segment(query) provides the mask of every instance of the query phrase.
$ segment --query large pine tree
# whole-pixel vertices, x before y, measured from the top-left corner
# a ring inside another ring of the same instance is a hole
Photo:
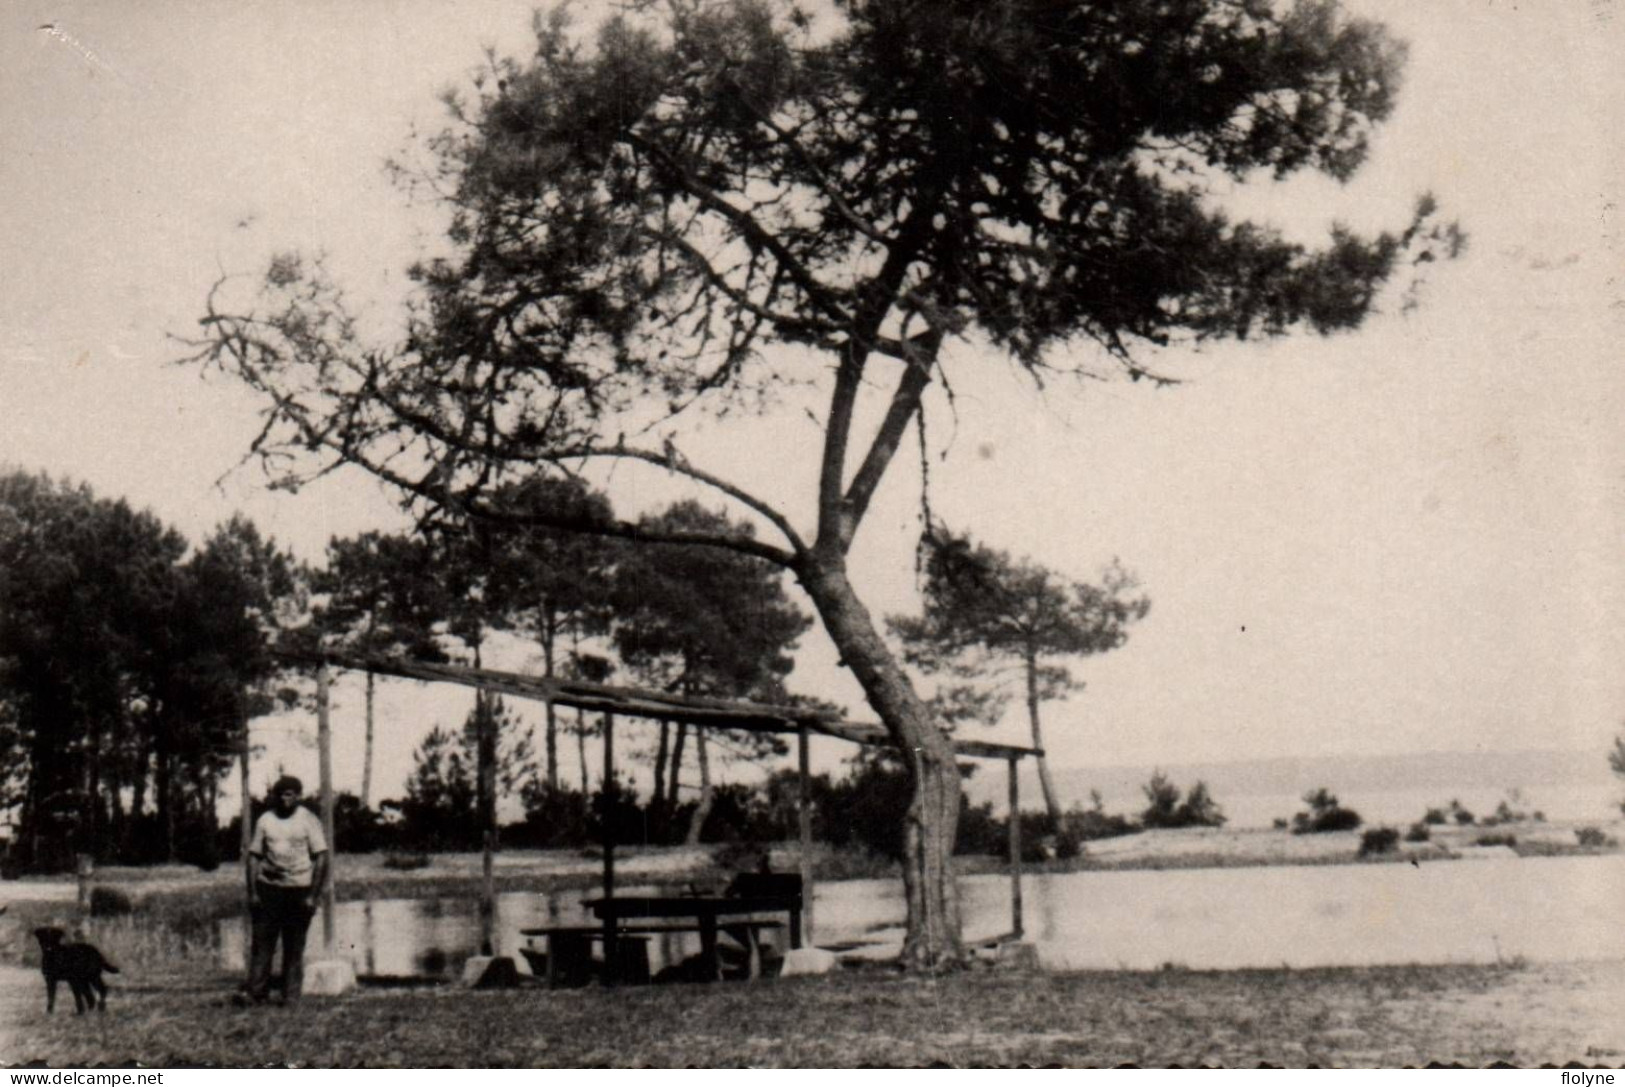
[[[215,295],[197,352],[264,393],[268,426],[257,448],[302,479],[341,460],[359,464],[422,503],[466,516],[504,517],[487,495],[506,478],[575,470],[592,459],[652,465],[723,495],[771,529],[771,539],[653,531],[632,521],[586,527],[639,540],[707,543],[767,559],[793,572],[871,705],[904,753],[916,794],[906,822],[907,964],[930,968],[963,957],[951,861],[960,792],[951,744],[884,641],[849,576],[848,557],[871,502],[931,386],[959,367],[1009,358],[1035,377],[1061,372],[1149,374],[1140,346],[1357,328],[1396,267],[1461,242],[1423,200],[1414,221],[1369,239],[1336,227],[1318,249],[1228,216],[1208,198],[1213,184],[1316,170],[1346,180],[1365,159],[1372,129],[1392,111],[1403,51],[1376,23],[1346,17],[1333,0],[862,0],[810,11],[789,0],[680,0],[633,8],[583,35],[561,15],[540,19],[535,52],[497,60],[454,105],[453,127],[430,141],[429,177],[450,203],[449,255],[415,269],[421,290],[410,334],[398,344],[363,344],[334,287],[287,257],[273,264],[263,300],[233,305]],[[725,413],[768,405],[788,383],[814,384],[826,397],[808,521],[683,455],[671,436],[706,405]]]

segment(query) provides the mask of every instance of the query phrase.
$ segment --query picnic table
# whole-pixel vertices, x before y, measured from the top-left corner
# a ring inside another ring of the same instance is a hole
[[[695,906],[701,900],[685,896],[680,899],[639,899],[628,916],[619,912],[619,903],[630,900],[614,899],[600,916],[609,915],[600,925],[553,925],[519,930],[527,938],[549,941],[544,957],[526,949],[525,956],[553,989],[560,985],[584,985],[593,975],[593,943],[604,942],[604,971],[618,980],[636,984],[648,980],[648,942],[653,938],[675,933],[696,933],[700,939],[700,966],[706,980],[717,980],[721,966],[717,948],[717,933],[725,933],[746,949],[746,977],[761,977],[760,933],[783,927],[782,921],[770,921],[737,913],[761,913],[760,907],[739,911],[737,899],[728,899],[728,908],[721,908],[715,900]],[[693,918],[686,922],[636,920],[654,916]],[[660,906],[669,902],[682,902],[682,908]],[[588,909],[599,904],[588,901]]]
[[[720,931],[738,940],[748,950],[751,976],[759,974],[760,953],[759,932],[765,929],[780,927],[780,922],[759,920],[751,915],[781,912],[789,913],[791,947],[800,947],[800,895],[673,895],[621,896],[586,901],[583,905],[602,921],[606,948],[605,961],[614,968],[619,952],[611,948],[624,934],[637,938],[641,933],[652,931],[697,931],[701,940],[701,966],[707,980],[721,976],[716,942]],[[658,918],[692,919],[688,924],[658,926],[638,923]]]
[[[723,894],[699,893],[609,896],[582,903],[599,921],[598,925],[571,924],[521,930],[526,937],[547,939],[545,964],[532,951],[525,954],[545,972],[549,985],[586,983],[593,974],[592,944],[602,942],[605,981],[649,981],[648,946],[651,936],[674,933],[697,933],[702,946],[697,966],[704,980],[716,980],[721,974],[718,934],[726,934],[745,949],[747,977],[754,978],[761,974],[761,932],[784,927],[783,921],[762,919],[761,914],[788,914],[790,948],[800,948],[802,941],[803,884],[799,875],[765,872],[739,873]]]

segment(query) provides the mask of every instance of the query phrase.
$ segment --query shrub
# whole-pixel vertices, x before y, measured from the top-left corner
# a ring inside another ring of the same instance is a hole
[[[1452,799],[1449,808],[1449,815],[1459,825],[1465,826],[1474,824],[1476,819],[1473,813],[1467,809],[1457,800]]]
[[[1122,815],[1106,813],[1102,810],[1096,809],[1081,811],[1075,809],[1065,815],[1064,827],[1077,841],[1087,841],[1122,836],[1139,832],[1141,828],[1130,819]]]
[[[110,917],[127,915],[133,912],[134,902],[127,893],[115,887],[101,886],[92,886],[89,901],[90,914],[94,917]]]
[[[1516,835],[1508,833],[1488,834],[1479,835],[1475,840],[1475,844],[1481,846],[1501,846],[1514,847],[1517,843]]]
[[[1617,844],[1616,840],[1597,827],[1588,826],[1577,828],[1575,832],[1578,844],[1583,847],[1592,848],[1612,847]]]
[[[1408,842],[1426,842],[1430,840],[1431,832],[1428,824],[1424,822],[1418,822],[1412,824],[1406,833],[1404,840]]]
[[[912,798],[912,788],[905,770],[894,755],[864,752],[848,760],[853,769],[845,778],[833,782],[819,802],[814,821],[823,840],[837,847],[855,844],[883,858],[897,860],[903,857],[903,819]],[[1002,853],[1007,839],[992,822],[991,809],[973,810],[962,790],[959,833],[956,838],[956,852],[977,852]]]
[[[1036,863],[1048,860],[1067,860],[1076,857],[1080,851],[1080,842],[1064,818],[1059,828],[1046,812],[1022,812],[1021,820],[1022,861]],[[1003,853],[1005,846],[984,850],[989,854],[997,855]],[[959,851],[968,852],[962,840]]]
[[[1445,825],[1448,820],[1445,811],[1439,808],[1428,808],[1423,816],[1422,823],[1429,826]]]
[[[977,805],[963,804],[957,829],[955,852],[961,854],[999,855],[1008,852],[1008,820],[994,816],[990,802]],[[1026,837],[1029,815],[1023,814],[1024,846],[1031,841]]]
[[[386,869],[395,870],[414,870],[428,867],[432,861],[427,853],[389,853],[384,856],[383,865]]]
[[[1486,825],[1514,823],[1522,823],[1531,819],[1530,814],[1521,808],[1522,801],[1521,790],[1513,789],[1509,793],[1507,798],[1501,801],[1492,816],[1493,823],[1487,821]],[[1536,812],[1534,817],[1536,821],[1544,821],[1543,813]]]
[[[1391,827],[1368,828],[1362,835],[1358,855],[1362,857],[1394,852],[1397,848],[1400,837],[1399,831]]]
[[[1294,814],[1292,832],[1298,834],[1331,832],[1352,830],[1361,826],[1362,818],[1354,810],[1342,807],[1335,795],[1324,787],[1306,793],[1303,798],[1310,810]]]
[[[1181,798],[1181,790],[1160,770],[1155,772],[1149,781],[1142,788],[1147,800],[1147,806],[1140,815],[1143,825],[1149,828],[1159,828],[1175,826],[1174,820]]]
[[[1146,828],[1174,828],[1194,826],[1222,826],[1227,820],[1219,806],[1212,798],[1205,783],[1199,780],[1185,794],[1159,770],[1142,789],[1149,804],[1140,817]]]

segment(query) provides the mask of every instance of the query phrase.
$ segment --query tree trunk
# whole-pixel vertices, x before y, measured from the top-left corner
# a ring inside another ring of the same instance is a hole
[[[477,736],[477,761],[476,776],[477,810],[482,835],[495,849],[494,836],[497,827],[496,816],[496,776],[497,744],[495,706],[483,690],[476,695],[478,729]]]
[[[365,681],[365,740],[363,778],[360,800],[363,809],[370,809],[373,774],[375,734],[374,704],[375,700],[375,674],[368,670]]]
[[[550,698],[544,703],[545,717],[545,777],[549,794],[556,794],[559,786],[559,778],[557,766],[557,726],[556,709]],[[542,625],[542,643],[544,663],[544,675],[550,680],[554,675],[554,648],[557,632],[555,619],[544,603]]]
[[[1026,679],[1026,693],[1033,747],[1042,752],[1043,746],[1040,723],[1036,656],[1029,654],[1024,660]],[[1054,787],[1045,755],[1040,754],[1036,759],[1041,789],[1053,832],[1057,833],[1061,830],[1063,814]]]
[[[915,792],[904,822],[905,861],[903,871],[907,907],[907,932],[901,958],[904,967],[915,971],[957,967],[966,960],[952,856],[961,799],[960,778],[951,744],[875,629],[872,617],[853,591],[840,558],[814,556],[796,574],[815,605],[845,664],[850,668],[902,754]]]
[[[704,728],[697,728],[695,735],[695,748],[700,777],[700,795],[698,804],[688,827],[685,844],[691,846],[699,844],[702,831],[712,805],[713,793],[709,769],[707,742]]]
[[[161,860],[171,863],[175,858],[175,824],[172,756],[168,749],[167,736],[167,724],[161,722],[159,736],[155,751],[154,800],[161,833]]]
[[[131,857],[141,855],[146,843],[142,824],[147,814],[147,799],[150,780],[150,770],[151,754],[145,738],[138,736],[131,778],[131,799],[127,820],[127,828],[123,839],[125,855]]]
[[[102,745],[102,732],[93,721],[88,727],[88,748],[84,766],[84,799],[81,808],[81,817],[86,824],[84,839],[77,848],[82,852],[98,855],[101,849],[101,835],[103,822],[100,789],[100,780]]]
[[[108,819],[108,829],[107,838],[111,855],[116,856],[124,852],[127,844],[127,826],[122,796],[123,784],[120,775],[120,759],[114,758],[109,760],[105,768],[103,783],[107,799]]]
[[[584,819],[590,809],[590,782],[586,748],[587,727],[583,710],[577,708],[575,712],[576,722],[576,734],[581,787],[581,805]]]
[[[650,806],[655,840],[663,840],[662,834],[666,820],[664,811],[666,774],[669,752],[669,741],[670,723],[663,719],[659,724],[659,728],[653,780],[653,792]]]
[[[679,780],[687,732],[687,724],[679,721],[674,742],[671,762],[668,768],[668,792],[666,800],[666,810],[671,813],[675,813],[679,805]]]

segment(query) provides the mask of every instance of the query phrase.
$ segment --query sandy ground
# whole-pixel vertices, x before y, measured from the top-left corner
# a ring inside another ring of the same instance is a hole
[[[1271,828],[1216,828],[1194,827],[1147,832],[1088,842],[1086,856],[1103,864],[1146,867],[1205,860],[1228,864],[1287,864],[1324,863],[1349,859],[1358,852],[1361,831],[1297,835]],[[1479,838],[1512,833],[1524,845],[1574,846],[1575,823],[1529,823],[1507,828],[1461,827],[1434,827],[1427,842],[1400,842],[1399,849],[1404,856],[1423,859],[1453,857],[1470,860],[1514,855],[1513,850],[1503,845],[1478,845]],[[1618,838],[1625,829],[1617,823],[1604,829]]]

